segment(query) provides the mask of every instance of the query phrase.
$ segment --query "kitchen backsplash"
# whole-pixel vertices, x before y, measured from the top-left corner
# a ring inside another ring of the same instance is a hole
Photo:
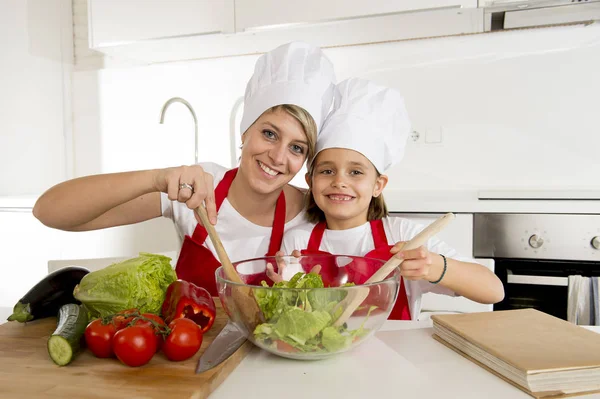
[[[398,88],[404,95],[415,133],[409,142],[404,161],[391,171],[391,187],[413,190],[431,189],[466,190],[493,188],[587,189],[597,187],[596,172],[600,163],[597,153],[600,144],[598,103],[600,59],[600,23],[587,26],[571,26],[326,49],[336,68],[338,80],[359,75]],[[170,107],[164,125],[158,125],[160,108],[170,97],[179,96],[189,101],[197,114],[200,138],[199,159],[231,165],[231,140],[239,135],[239,117],[232,116],[232,109],[243,93],[257,55],[136,67],[126,67],[74,72],[75,175],[193,163],[193,119],[183,105]],[[304,185],[301,175],[294,182]],[[233,120],[236,133],[229,132]]]

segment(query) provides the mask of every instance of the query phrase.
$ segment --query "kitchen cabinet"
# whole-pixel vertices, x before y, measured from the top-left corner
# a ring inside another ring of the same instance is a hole
[[[72,134],[71,100],[70,95],[72,76],[73,39],[70,1],[49,0],[32,2],[22,1],[0,2],[0,47],[2,51],[0,71],[0,197],[26,195],[43,192],[46,188],[69,177],[72,161],[69,150]]]
[[[306,0],[300,3],[293,3],[277,0],[235,0],[235,26],[237,32],[278,26],[288,24],[313,24],[327,22],[379,16],[389,14],[395,14],[413,11],[420,11],[447,8],[477,8],[477,0],[406,0],[402,1],[392,0],[353,1],[343,0]]]
[[[132,42],[150,40],[160,40],[168,38],[196,35],[207,35],[225,32],[233,32],[234,20],[233,0],[130,0],[126,1],[114,0],[88,0],[88,15],[90,47],[94,48],[117,45]]]
[[[307,41],[323,48],[420,38],[474,33],[483,31],[483,9],[477,8],[477,0],[412,0],[399,2],[390,0],[358,1],[325,1],[309,0],[301,3],[270,0],[221,0],[161,2],[157,0],[149,2],[139,0],[124,2],[113,0],[89,0],[88,17],[90,47],[113,58],[150,64],[160,62],[263,53],[289,41]]]

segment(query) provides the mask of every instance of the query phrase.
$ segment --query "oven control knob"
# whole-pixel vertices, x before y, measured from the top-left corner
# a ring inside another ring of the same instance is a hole
[[[539,236],[536,233],[529,238],[529,244],[531,247],[536,249],[541,247],[542,246],[544,242],[543,238]]]
[[[600,249],[600,236],[596,236],[592,238],[591,242],[591,246],[595,249]]]

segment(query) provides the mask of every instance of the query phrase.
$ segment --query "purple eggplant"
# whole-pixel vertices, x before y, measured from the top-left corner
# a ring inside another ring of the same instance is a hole
[[[47,317],[56,317],[60,308],[64,305],[70,303],[79,303],[73,296],[73,292],[75,287],[81,280],[86,275],[90,272],[88,269],[77,266],[69,266],[57,270],[47,275],[33,287],[18,301],[13,310],[13,314],[8,317],[8,321],[26,322]]]

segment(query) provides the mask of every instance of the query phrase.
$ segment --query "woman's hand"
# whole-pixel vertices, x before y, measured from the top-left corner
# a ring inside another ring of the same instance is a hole
[[[185,203],[188,208],[194,210],[204,202],[209,220],[214,225],[217,221],[217,215],[214,192],[214,183],[212,175],[205,172],[201,166],[197,165],[191,165],[162,169],[158,170],[155,179],[155,187],[157,191],[167,193],[169,200]],[[202,223],[199,217],[195,212],[194,214],[198,222]]]
[[[441,275],[443,267],[443,259],[437,254],[433,254],[427,250],[424,246],[419,247],[415,249],[403,250],[402,249],[406,242],[397,242],[390,251],[396,257],[403,260],[400,266],[401,275],[408,280],[417,280],[424,279],[430,281],[436,281]]]

